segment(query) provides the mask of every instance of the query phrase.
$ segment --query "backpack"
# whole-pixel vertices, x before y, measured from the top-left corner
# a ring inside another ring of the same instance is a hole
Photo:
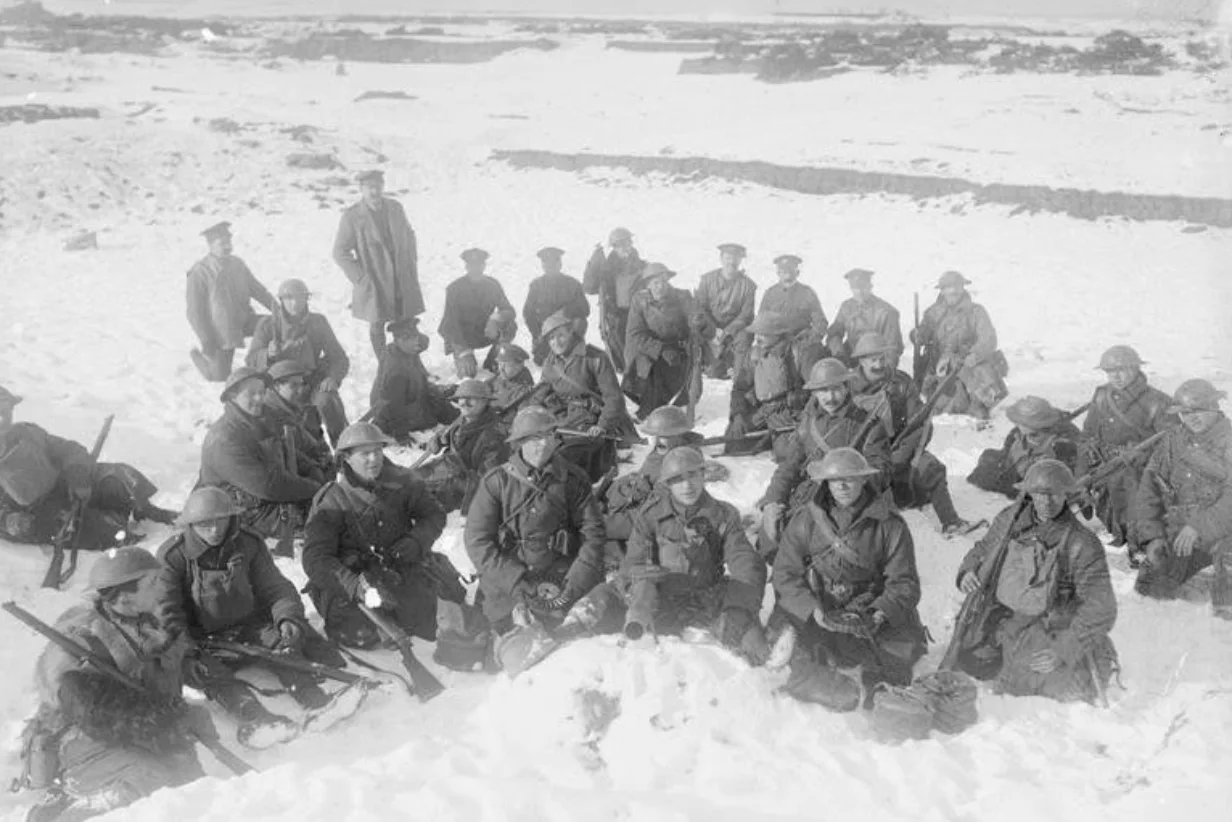
[[[782,397],[791,389],[792,385],[789,363],[785,354],[765,354],[757,360],[753,368],[754,393],[757,400],[762,403]]]

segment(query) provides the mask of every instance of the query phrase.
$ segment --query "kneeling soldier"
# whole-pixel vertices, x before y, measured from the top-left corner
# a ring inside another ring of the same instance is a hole
[[[529,355],[523,348],[511,343],[501,344],[496,358],[498,371],[491,383],[493,397],[492,404],[506,424],[510,423],[517,410],[531,393],[535,387],[534,378],[526,364]],[[545,356],[548,349],[546,339],[544,345]]]
[[[1019,488],[1025,500],[1000,511],[989,530],[964,558],[957,576],[959,589],[970,595],[990,573],[985,567],[1005,544],[1005,553],[999,576],[986,583],[995,587],[995,605],[985,624],[985,643],[959,651],[959,666],[977,678],[995,678],[997,690],[1011,695],[1044,696],[1063,701],[1092,700],[1105,688],[1118,659],[1109,634],[1116,620],[1117,608],[1104,550],[1097,537],[1077,520],[1067,504],[1075,483],[1071,470],[1059,461],[1047,459],[1032,464]]]
[[[426,447],[431,454],[445,452],[441,458],[419,470],[421,476],[438,501],[446,511],[460,510],[465,517],[480,478],[489,470],[504,462],[508,455],[508,447],[505,441],[505,430],[497,411],[492,406],[492,392],[487,383],[472,378],[459,384],[452,400],[461,408],[461,415],[447,428],[435,434]]]
[[[337,479],[325,485],[315,498],[308,521],[302,561],[309,583],[306,589],[324,620],[327,635],[343,645],[367,649],[379,643],[379,633],[356,603],[387,611],[409,633],[429,641],[435,640],[437,607],[435,590],[423,567],[443,530],[447,516],[426,487],[412,472],[384,460],[383,448],[394,443],[373,424],[363,422],[351,424],[338,439],[340,463]]]
[[[1045,399],[1034,396],[1025,396],[1007,409],[1007,416],[1015,425],[1006,438],[1001,449],[987,449],[981,453],[976,467],[967,478],[968,482],[982,489],[1014,498],[1016,485],[1023,480],[1029,467],[1040,459],[1057,459],[1073,470],[1077,462],[1081,434],[1062,412],[1055,408]]]

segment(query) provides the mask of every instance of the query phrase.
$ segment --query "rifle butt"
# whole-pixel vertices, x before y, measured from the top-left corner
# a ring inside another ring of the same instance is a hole
[[[446,687],[418,659],[412,650],[410,637],[398,626],[385,617],[363,603],[358,603],[359,610],[380,630],[394,640],[397,645],[405,668],[410,678],[418,699],[422,703],[426,703],[444,691]]]
[[[240,776],[245,774],[258,772],[256,768],[249,764],[227,748],[218,739],[203,737],[195,731],[189,731],[188,735],[210,751],[216,759],[235,775]]]

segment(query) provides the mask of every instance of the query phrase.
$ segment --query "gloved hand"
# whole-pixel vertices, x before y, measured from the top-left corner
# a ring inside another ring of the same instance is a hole
[[[455,369],[459,378],[464,379],[474,378],[478,370],[478,364],[473,351],[467,349],[454,352]]]
[[[1197,545],[1199,540],[1199,535],[1196,529],[1189,525],[1185,525],[1181,530],[1173,542],[1173,548],[1177,556],[1182,557],[1190,556]]]
[[[670,366],[676,366],[681,364],[684,360],[684,353],[678,349],[674,348],[665,348],[662,353],[662,359]]]
[[[292,620],[283,620],[278,624],[278,628],[280,637],[277,650],[281,652],[298,653],[302,651],[305,639],[304,632],[301,626]]]

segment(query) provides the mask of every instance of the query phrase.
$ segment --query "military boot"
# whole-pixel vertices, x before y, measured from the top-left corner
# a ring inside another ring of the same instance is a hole
[[[818,662],[810,652],[797,645],[791,659],[788,680],[781,690],[800,701],[818,704],[834,712],[848,712],[856,710],[862,702],[861,689],[856,682],[827,665]]]

